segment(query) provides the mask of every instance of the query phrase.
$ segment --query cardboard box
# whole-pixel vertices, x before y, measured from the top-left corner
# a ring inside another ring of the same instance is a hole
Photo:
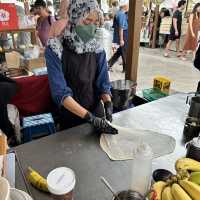
[[[171,80],[170,80],[165,77],[157,76],[159,77],[155,77],[154,79],[153,88],[158,89],[162,92],[166,94],[169,94],[170,90]]]
[[[9,68],[19,68],[20,66],[20,62],[21,56],[18,52],[14,51],[7,53],[5,53],[5,56],[8,69]]]
[[[30,72],[32,69],[46,67],[45,57],[44,59],[44,57],[40,57],[36,59],[25,60],[24,62],[25,68],[27,68]]]

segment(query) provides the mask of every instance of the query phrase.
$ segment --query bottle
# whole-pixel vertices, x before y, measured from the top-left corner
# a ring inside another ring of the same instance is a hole
[[[151,147],[147,144],[143,143],[139,145],[134,149],[134,157],[132,167],[132,172],[131,189],[132,191],[136,191],[145,196],[147,193],[149,189],[151,181],[152,169],[152,165],[153,153]]]

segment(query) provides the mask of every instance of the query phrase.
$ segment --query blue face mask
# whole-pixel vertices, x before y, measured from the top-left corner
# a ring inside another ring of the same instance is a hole
[[[75,31],[77,34],[81,39],[84,43],[86,43],[91,40],[95,37],[96,27],[96,25],[92,24],[90,25],[80,25],[76,26]]]

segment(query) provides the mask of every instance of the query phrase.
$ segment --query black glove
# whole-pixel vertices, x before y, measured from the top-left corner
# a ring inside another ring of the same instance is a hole
[[[94,127],[95,128],[99,131],[101,131],[101,133],[110,134],[114,135],[118,134],[118,130],[110,126],[106,120],[106,119],[96,117],[90,113],[88,112],[84,118],[87,122],[91,123]]]
[[[104,103],[105,112],[106,118],[108,121],[112,122],[113,107],[113,103],[110,101],[108,101]]]

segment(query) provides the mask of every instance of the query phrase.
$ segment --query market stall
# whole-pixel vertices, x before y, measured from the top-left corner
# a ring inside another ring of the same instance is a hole
[[[101,176],[105,177],[112,185],[116,191],[120,191],[130,189],[132,168],[134,160],[124,161],[111,161],[102,150],[99,144],[100,143],[99,138],[93,131],[90,126],[86,124],[75,128],[61,132],[49,137],[20,146],[15,149],[21,161],[21,165],[25,174],[29,165],[45,177],[53,169],[59,166],[68,166],[74,170],[76,175],[77,181],[75,189],[75,198],[80,200],[91,199],[112,199],[112,195],[99,180]],[[173,137],[176,141],[176,148],[172,154],[166,155],[153,160],[153,170],[161,168],[167,169],[175,173],[175,161],[181,157],[186,155],[186,149],[182,141],[182,134],[184,123],[184,117],[188,110],[188,107],[185,103],[187,96],[186,94],[178,94],[125,111],[114,115],[114,123],[120,126],[126,127],[135,130],[135,128],[139,128],[143,130],[150,130]],[[35,200],[41,199],[46,200],[50,198],[49,193],[43,193],[28,184],[28,186]],[[21,189],[27,191],[19,168],[16,165],[16,186]],[[151,113],[155,113],[154,117],[152,117]],[[138,174],[142,177],[142,172]]]
[[[0,3],[0,29],[1,41],[0,45],[1,57],[1,73],[5,74],[8,77],[15,79],[18,85],[18,91],[12,102],[18,109],[21,117],[40,113],[44,113],[46,111],[51,111],[52,102],[50,92],[48,81],[47,72],[44,56],[44,49],[40,46],[39,40],[36,33],[36,26],[34,17],[27,11],[29,7],[26,2],[18,2],[8,3]],[[11,40],[8,39],[11,35]]]
[[[162,191],[167,186],[177,185],[178,181],[184,179],[181,173],[176,176],[170,176],[179,172],[178,168],[185,171],[188,177],[191,169],[200,173],[200,160],[191,156],[194,160],[186,168],[182,165],[175,166],[175,162],[186,155],[187,149],[183,140],[183,134],[194,129],[200,131],[199,119],[200,115],[198,93],[191,94],[192,98],[188,98],[188,94],[178,93],[149,103],[143,99],[144,104],[115,114],[111,127],[118,129],[119,135],[108,135],[101,133],[101,135],[94,130],[91,125],[86,124],[56,133],[56,128],[51,113],[54,109],[51,98],[43,51],[37,45],[31,44],[22,46],[15,44],[15,35],[13,45],[15,52],[7,51],[3,46],[1,52],[6,54],[6,64],[4,73],[15,79],[18,84],[18,92],[11,102],[18,107],[21,116],[26,116],[22,121],[23,127],[22,131],[25,136],[24,144],[8,150],[6,138],[0,138],[0,169],[9,182],[0,178],[0,187],[5,184],[4,188],[9,196],[9,192],[15,188],[22,190],[19,194],[31,200],[68,199],[86,200],[103,199],[128,200],[129,198],[120,198],[117,192],[131,190],[143,200],[145,195],[150,200],[155,200],[159,194],[159,199],[167,200],[161,197]],[[129,30],[129,43],[128,62],[129,66],[126,73],[126,79],[137,81],[137,73],[140,36],[139,32],[141,25],[141,16],[142,1],[130,1],[130,6],[134,12],[129,12],[129,24],[133,24]],[[153,171],[159,169],[169,170],[170,175],[162,188],[154,188],[150,188],[151,182],[153,187],[156,181]],[[158,88],[169,91],[169,82],[162,82],[156,79],[155,81]],[[196,192],[188,192],[194,200],[200,200],[193,195],[200,195],[200,186],[195,183]],[[105,180],[106,178],[114,189],[110,191],[100,182],[103,181],[110,188]],[[24,70],[27,74],[11,74],[12,69],[19,70]],[[129,85],[127,92],[133,92],[133,85]],[[193,112],[188,112],[190,105],[194,105]],[[26,29],[14,29],[14,32],[20,32]],[[43,132],[49,136],[41,138]],[[144,147],[144,151],[139,151],[139,147]],[[198,136],[198,132],[195,132],[194,138]],[[155,42],[155,30],[153,36]],[[157,5],[156,10],[160,11]]]

